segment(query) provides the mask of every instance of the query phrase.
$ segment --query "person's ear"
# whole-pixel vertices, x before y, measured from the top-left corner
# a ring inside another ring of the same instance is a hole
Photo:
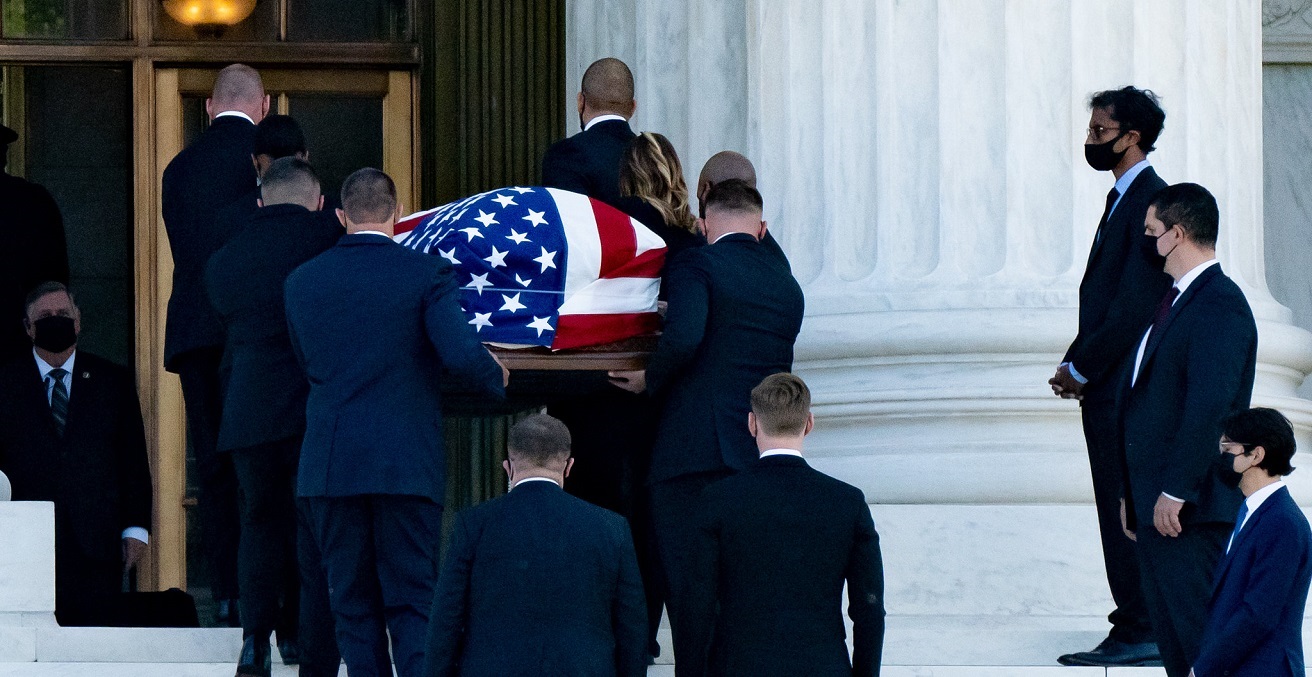
[[[212,98],[206,98],[205,103],[205,108],[207,115],[211,121],[214,119],[215,113],[213,109]]]
[[[1142,138],[1138,130],[1130,130],[1121,137],[1121,139],[1127,142],[1122,150],[1127,150],[1132,146],[1136,146]],[[1118,142],[1117,144],[1114,145],[1120,145]]]
[[[513,482],[513,472],[509,459],[502,461],[502,466],[508,478],[508,480]]]
[[[1265,448],[1259,445],[1253,448],[1253,450],[1248,454],[1252,461],[1250,468],[1258,467],[1265,459]]]
[[[337,208],[335,212],[339,221],[344,228],[348,226],[346,217],[343,209]]]
[[[763,240],[766,234],[768,227],[768,223],[763,219],[760,223],[759,229],[756,235],[758,240]]]
[[[270,95],[266,94],[263,99],[261,113],[261,119],[268,115],[270,109],[271,99]]]
[[[316,211],[320,211],[323,209],[325,202],[325,198],[321,193],[318,198]]]
[[[575,461],[574,457],[571,456],[567,461],[566,465],[564,469],[563,477],[568,478],[572,470]]]
[[[24,317],[23,322],[24,328],[26,333],[31,340],[35,341],[35,328],[33,323],[26,317]]]
[[[265,206],[264,202],[262,198],[257,198],[257,206],[261,208]]]
[[[808,412],[807,419],[803,431],[803,437],[810,434],[814,427],[814,416],[812,412]]]
[[[583,115],[586,107],[586,100],[583,92],[581,90],[577,95],[576,101],[578,114],[581,116]]]
[[[72,318],[74,322],[74,327],[75,337],[80,335],[80,310],[75,304],[72,308]]]
[[[749,431],[752,437],[755,438],[758,436],[758,423],[754,413],[749,411],[748,414],[748,418],[747,422]]]
[[[705,238],[709,239],[705,218],[698,218],[696,221],[696,228],[697,232]]]
[[[636,114],[637,106],[638,108],[636,99],[630,101],[630,106],[629,115],[626,117],[629,119],[633,118]]]

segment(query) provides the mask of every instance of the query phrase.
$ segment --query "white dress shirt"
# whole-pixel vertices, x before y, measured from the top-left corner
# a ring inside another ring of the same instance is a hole
[[[627,121],[625,117],[615,114],[604,114],[593,118],[584,125],[583,132],[602,122],[614,120]]]
[[[1247,523],[1253,516],[1261,505],[1272,495],[1282,488],[1286,486],[1282,479],[1277,481],[1260,489],[1245,499],[1245,504],[1248,508],[1243,521],[1232,534],[1226,548],[1227,554],[1233,544],[1235,538],[1242,530]]]
[[[530,477],[524,478],[513,483],[511,487],[512,490],[524,483],[537,481],[540,482],[547,482],[561,486],[552,478],[533,476],[535,477]]]
[[[380,236],[386,238],[390,240],[394,238],[381,231],[369,230],[360,230],[350,234],[359,235],[373,235]]]
[[[253,124],[255,124],[254,120],[250,116],[243,112],[234,110],[220,112],[215,116],[215,120],[221,117],[239,117]]]
[[[760,457],[763,458],[770,456],[785,455],[798,457],[802,457],[801,451],[787,448],[773,448],[760,453]]]

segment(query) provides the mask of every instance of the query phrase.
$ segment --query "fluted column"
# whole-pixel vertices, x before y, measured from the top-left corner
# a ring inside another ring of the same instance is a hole
[[[1166,128],[1151,159],[1168,182],[1195,181],[1215,192],[1223,211],[1219,255],[1226,271],[1244,287],[1260,323],[1258,402],[1279,406],[1295,420],[1302,440],[1312,440],[1312,404],[1293,395],[1312,364],[1312,335],[1294,327],[1266,289],[1262,244],[1261,13],[1258,0],[1228,2],[1084,0],[1056,4],[1047,0],[681,0],[670,2],[573,0],[569,8],[567,71],[574,79],[593,58],[614,54],[632,65],[639,84],[637,127],[666,132],[680,149],[690,179],[710,154],[725,147],[743,151],[756,162],[769,220],[806,291],[808,309],[796,365],[814,387],[819,421],[809,449],[818,466],[862,487],[873,502],[1078,502],[1090,500],[1087,464],[1075,403],[1054,398],[1045,383],[1075,332],[1077,289],[1110,176],[1086,167],[1081,151],[1089,93],[1130,83],[1155,90],[1167,112]]]

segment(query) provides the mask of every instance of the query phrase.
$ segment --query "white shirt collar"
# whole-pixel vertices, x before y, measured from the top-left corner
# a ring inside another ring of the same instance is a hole
[[[215,116],[215,119],[226,116],[239,117],[253,124],[255,124],[253,119],[250,116],[243,112],[234,110],[230,110],[221,112]]]
[[[770,456],[786,455],[789,456],[802,457],[801,451],[787,448],[774,448],[760,452],[760,457],[763,458]]]
[[[593,118],[586,123],[583,131],[587,131],[594,126],[599,123],[612,120],[627,121],[625,117],[615,114],[604,114]]]
[[[710,243],[714,244],[727,237],[733,235],[746,235],[751,236],[751,234],[746,232],[738,231],[730,231],[732,232],[725,233],[716,238],[716,239]],[[753,235],[752,238],[756,239]]]
[[[1282,488],[1286,486],[1282,479],[1277,481],[1260,489],[1245,499],[1245,503],[1248,509],[1245,519],[1245,523],[1258,509],[1268,498]]]
[[[511,487],[512,490],[522,484],[530,482],[548,482],[560,486],[554,479],[543,477],[528,477],[517,481]]]
[[[392,237],[381,231],[369,230],[364,230],[360,231],[356,231],[350,234],[357,235],[375,235],[384,237],[390,240]]]
[[[1145,159],[1139,162],[1128,170],[1116,181],[1114,186],[1120,196],[1123,196],[1140,173],[1150,165],[1149,160]]]
[[[1211,266],[1219,263],[1217,259],[1213,258],[1197,266],[1181,277],[1174,285],[1179,291],[1179,295],[1177,295],[1176,299],[1183,295],[1187,289],[1205,270]]]
[[[43,382],[48,378],[50,373],[55,367],[49,364],[38,354],[34,347],[33,354]],[[76,348],[69,357],[59,368],[64,369],[68,374],[65,378],[69,378],[73,372],[76,355]]]

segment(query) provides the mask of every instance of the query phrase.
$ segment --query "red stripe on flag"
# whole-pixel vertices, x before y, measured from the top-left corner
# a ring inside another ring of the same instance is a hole
[[[640,278],[655,278],[660,277],[664,266],[667,251],[664,247],[648,251],[638,256],[619,268],[601,277],[601,279]]]
[[[634,258],[637,250],[636,235],[631,224],[630,217],[617,209],[595,199],[589,198],[596,220],[602,255],[599,277],[608,277],[611,272],[628,263]]]
[[[655,312],[643,313],[613,314],[580,314],[560,315],[557,320],[556,335],[551,347],[556,350],[584,347],[609,343],[657,331],[661,325],[660,315]]]

